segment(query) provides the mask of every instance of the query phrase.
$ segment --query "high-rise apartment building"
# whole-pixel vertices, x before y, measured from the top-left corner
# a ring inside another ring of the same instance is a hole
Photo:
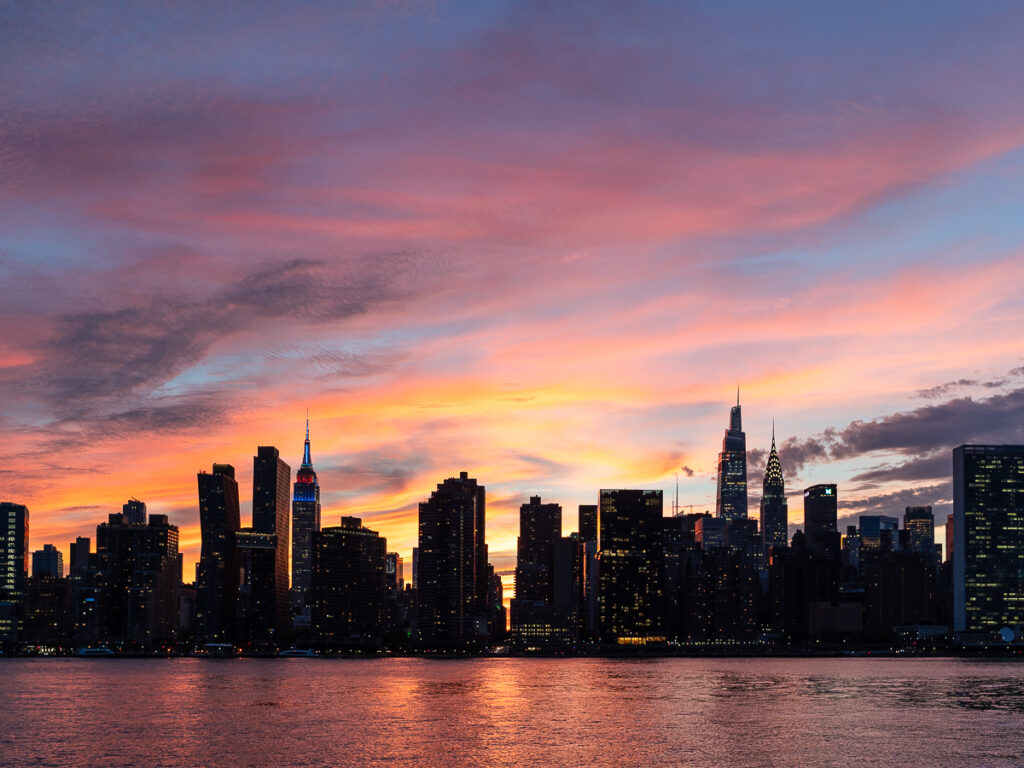
[[[26,506],[9,502],[0,502],[0,646],[12,646],[17,643],[23,626],[25,593],[27,584],[29,565],[29,511]]]
[[[278,449],[272,446],[259,446],[253,464],[253,504],[252,527],[256,546],[249,547],[247,553],[247,573],[249,630],[246,638],[257,644],[288,645],[291,624],[288,599],[289,579],[290,524],[289,495],[290,466],[280,458]]]
[[[420,643],[426,647],[447,647],[480,644],[487,641],[487,624],[488,566],[485,539],[485,488],[462,471],[458,478],[449,478],[439,484],[428,500],[419,504],[419,535],[415,571],[418,600],[418,629]]]
[[[309,592],[312,631],[317,642],[327,646],[344,647],[379,643],[385,636],[387,628],[388,579],[386,569],[386,539],[364,526],[359,518],[342,516],[340,526],[324,528],[313,535],[313,576]]]
[[[236,538],[240,528],[240,515],[238,489],[234,467],[227,464],[214,464],[211,473],[200,472],[197,476],[202,543],[197,575],[197,588],[195,633],[197,643],[234,643],[235,621],[241,563]]]
[[[32,577],[40,577],[61,578],[63,575],[63,553],[52,544],[47,544],[40,550],[36,550],[32,555]]]

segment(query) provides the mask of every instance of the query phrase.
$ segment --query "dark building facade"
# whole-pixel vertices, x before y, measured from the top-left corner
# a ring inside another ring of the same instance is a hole
[[[249,626],[246,639],[256,644],[287,646],[291,624],[288,598],[289,582],[290,523],[289,496],[290,468],[280,457],[278,449],[272,446],[259,446],[254,460],[252,534],[246,554]]]
[[[742,430],[741,409],[737,390],[737,404],[731,408],[729,428],[725,432],[722,449],[718,459],[718,468],[716,502],[716,516],[725,519],[745,519],[748,515],[747,478],[745,434]]]
[[[520,532],[517,545],[517,562],[515,574],[515,598],[510,602],[512,638],[520,642],[547,644],[554,642],[567,643],[575,639],[576,631],[580,548],[578,535],[575,539],[561,537],[562,511],[560,504],[543,503],[538,495],[520,507]]]
[[[599,577],[598,611],[600,640],[605,643],[636,644],[665,640],[662,582],[664,554],[663,550],[662,495],[660,490],[602,490],[600,494],[597,565]]]
[[[419,532],[414,575],[417,591],[417,626],[420,644],[426,647],[448,647],[478,645],[487,641],[488,588],[487,551],[485,541],[485,488],[463,471],[458,478],[449,478],[439,484],[428,500],[419,504]]]
[[[837,526],[837,486],[833,484],[818,484],[804,490],[804,531],[808,548],[817,554],[839,559],[841,548],[841,539]]]
[[[762,497],[760,505],[760,522],[763,550],[769,554],[773,548],[786,548],[788,540],[788,507],[782,470],[776,446],[773,429],[772,442],[764,476]]]
[[[109,642],[126,643],[149,647],[162,642],[171,642],[176,638],[178,602],[177,590],[181,580],[181,563],[178,527],[170,525],[165,515],[150,515],[148,523],[132,523],[122,512],[109,515],[107,522],[97,526],[97,550],[95,560],[94,595],[98,604],[100,637]]]
[[[314,639],[318,644],[329,647],[343,647],[371,645],[381,642],[387,632],[388,582],[386,564],[386,540],[377,533],[363,526],[359,517],[342,517],[340,526],[324,528],[313,534],[313,573],[309,594]]]
[[[202,543],[197,575],[197,586],[195,636],[197,643],[234,643],[236,610],[241,562],[236,540],[240,527],[238,487],[233,466],[226,464],[214,464],[211,473],[198,473],[198,489]]]
[[[907,551],[920,554],[933,563],[938,561],[935,541],[934,518],[931,506],[907,506],[905,510],[903,524],[907,540]]]
[[[0,502],[0,646],[13,646],[18,642],[24,621],[24,608],[29,566],[29,511],[26,506],[9,502]]]
[[[52,578],[61,578],[63,575],[63,556],[60,550],[55,547],[51,544],[47,544],[40,550],[36,550],[32,555],[32,576],[48,576]]]
[[[955,631],[993,635],[1006,627],[1019,634],[1024,621],[1024,465],[1024,445],[962,445],[953,449],[953,497],[954,513],[953,570],[953,614]]]
[[[320,489],[317,476],[312,465],[309,432],[309,423],[307,418],[303,458],[294,483],[292,499],[292,588],[293,602],[300,612],[306,604],[306,593],[310,586],[312,575],[312,545],[313,535],[321,529],[321,512]]]

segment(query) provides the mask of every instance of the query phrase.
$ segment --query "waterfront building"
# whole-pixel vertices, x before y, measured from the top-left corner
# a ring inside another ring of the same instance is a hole
[[[52,544],[47,544],[40,550],[36,550],[32,555],[32,576],[48,576],[52,578],[61,578],[63,575],[63,553]]]
[[[953,449],[953,497],[954,513],[953,570],[953,614],[955,631],[994,635],[1006,628],[1019,635],[1024,624],[1024,544],[1024,445],[960,445]]]
[[[0,648],[15,645],[19,639],[24,619],[24,604],[29,568],[29,511],[26,506],[10,502],[0,502]]]
[[[355,517],[342,517],[340,526],[324,528],[313,534],[313,570],[309,593],[313,634],[316,642],[326,646],[339,647],[373,645],[381,642],[387,631],[387,612],[388,589],[386,541],[378,533],[363,526],[361,520]]]
[[[804,532],[807,546],[815,553],[833,558],[838,561],[841,549],[841,538],[837,528],[837,486],[833,484],[817,484],[804,490]]]
[[[602,489],[600,493],[597,566],[599,577],[598,611],[601,642],[624,644],[639,644],[664,640],[662,577],[663,573],[662,512],[662,490]]]
[[[515,573],[515,598],[510,602],[512,635],[515,640],[526,643],[568,642],[575,637],[576,607],[575,594],[578,590],[579,548],[579,536],[573,539],[561,537],[562,507],[554,503],[542,503],[540,496],[535,496],[520,507],[520,533],[517,544],[517,561]]]
[[[106,522],[97,526],[96,567],[88,597],[94,598],[92,609],[99,613],[91,619],[98,624],[98,635],[106,641],[135,643],[146,646],[173,640],[176,636],[178,603],[177,590],[181,580],[181,557],[179,551],[179,532],[177,526],[170,525],[166,515],[150,515],[148,523],[132,523],[124,513],[112,513]]]
[[[289,494],[290,468],[280,457],[278,449],[272,446],[259,446],[253,461],[253,501],[252,530],[237,538],[245,561],[247,597],[245,611],[248,615],[248,629],[242,638],[256,644],[286,646],[289,640],[291,624],[288,599],[289,579],[288,561],[290,546]]]
[[[317,476],[312,464],[309,431],[309,422],[307,418],[306,431],[302,462],[297,472],[292,497],[292,601],[298,611],[302,612],[307,603],[306,596],[312,577],[312,537],[321,528],[321,511],[320,488]]]
[[[487,641],[488,588],[487,550],[485,540],[485,488],[462,471],[458,478],[449,478],[439,484],[428,500],[419,504],[418,550],[415,554],[416,566],[414,573],[418,597],[417,624],[420,644],[428,648],[479,645]]]
[[[739,391],[737,388],[737,401],[730,411],[730,424],[724,435],[722,450],[719,455],[718,462],[716,504],[716,516],[725,519],[745,519],[748,515],[747,479],[745,434],[742,430],[741,409],[739,401]]]
[[[239,575],[241,564],[236,538],[240,528],[240,516],[238,487],[233,466],[226,464],[213,464],[212,473],[201,472],[197,475],[202,543],[197,572],[197,588],[195,634],[197,644],[214,643],[229,643],[234,642],[236,606],[239,587]]]
[[[765,553],[770,555],[772,548],[786,548],[788,538],[788,505],[785,493],[784,480],[781,465],[777,451],[773,425],[772,443],[764,475],[762,497],[760,505],[760,519],[762,546]]]

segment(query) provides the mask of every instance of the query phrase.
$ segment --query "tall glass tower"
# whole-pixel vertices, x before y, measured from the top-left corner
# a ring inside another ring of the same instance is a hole
[[[1010,640],[1024,631],[1024,445],[966,445],[953,448],[953,596],[954,630],[995,635],[1006,628]]]
[[[719,455],[716,506],[716,516],[727,520],[746,519],[748,515],[747,504],[747,481],[745,435],[742,430],[739,391],[737,388],[737,401],[730,414],[730,426],[725,432],[722,451]]]
[[[307,594],[310,587],[312,574],[312,556],[313,534],[321,530],[321,514],[320,491],[317,476],[312,466],[309,433],[309,421],[307,417],[303,461],[298,470],[293,488],[292,511],[292,587],[294,604],[301,607],[307,605]]]
[[[783,548],[787,547],[788,531],[788,509],[781,466],[776,446],[773,426],[771,449],[765,471],[760,511],[762,542],[765,551],[770,553],[772,548]]]

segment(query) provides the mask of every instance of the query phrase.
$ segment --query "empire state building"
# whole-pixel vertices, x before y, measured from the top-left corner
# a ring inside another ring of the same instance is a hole
[[[305,605],[307,593],[310,587],[312,571],[312,542],[313,534],[319,531],[321,526],[321,515],[320,492],[317,476],[312,466],[309,433],[309,422],[307,418],[303,461],[297,472],[293,490],[292,513],[292,595],[295,604],[299,606]]]

